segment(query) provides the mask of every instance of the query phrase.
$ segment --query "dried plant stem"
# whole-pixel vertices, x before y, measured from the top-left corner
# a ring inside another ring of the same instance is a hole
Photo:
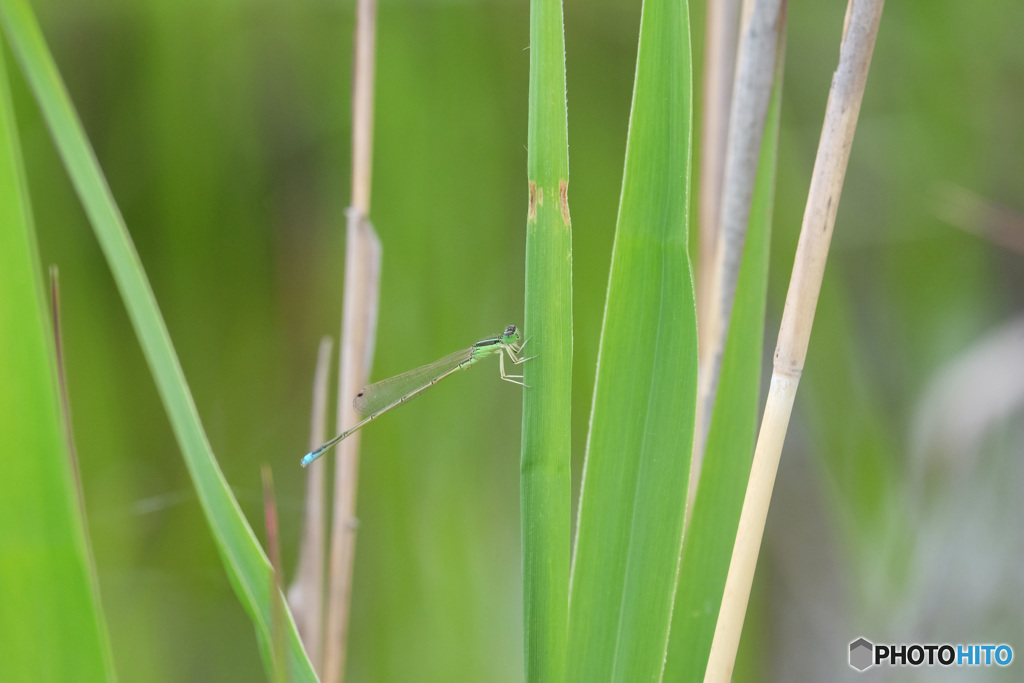
[[[698,480],[720,374],[749,219],[768,107],[775,75],[775,65],[786,8],[786,0],[764,0],[756,3],[748,2],[744,5],[734,88],[731,104],[719,218],[721,223],[715,244],[710,276],[703,281],[708,288],[702,295],[706,304],[701,322],[704,328],[697,408],[697,425],[691,469],[690,488],[694,492]]]
[[[269,464],[264,464],[261,469],[267,542],[267,549],[271,565],[269,593],[271,601],[270,611],[273,679],[275,683],[287,683],[286,661],[285,613],[282,593],[282,581],[283,573],[281,560],[278,518],[272,473]]]
[[[376,24],[376,0],[357,0],[353,89],[352,168],[352,204],[347,213],[345,275],[339,377],[338,430],[354,424],[358,418],[350,400],[367,381],[372,358],[377,322],[381,249],[379,240],[369,220],[372,154],[372,133]],[[325,629],[325,645],[323,679],[324,683],[339,683],[344,676],[357,521],[355,517],[360,435],[356,433],[339,444],[336,467],[330,550],[328,611]]]
[[[288,602],[307,653],[317,673],[322,675],[324,582],[325,534],[326,524],[325,507],[326,459],[320,459],[311,464],[308,468],[302,539],[295,578],[288,592]],[[324,337],[320,342],[314,380],[309,449],[315,448],[325,441],[330,361],[333,344],[331,337]]]
[[[61,304],[59,271],[56,265],[51,265],[49,269],[51,313],[52,317],[56,366],[61,407],[69,458],[71,464],[82,520],[87,519],[84,495],[81,479],[80,466],[72,428],[71,410],[65,366],[61,322]],[[89,557],[94,581],[94,588],[98,588],[95,583],[95,565],[91,541],[86,543],[86,551]],[[84,524],[83,529],[87,542],[89,538],[88,525]]]
[[[779,335],[768,399],[755,452],[724,594],[704,681],[728,681],[731,676],[779,460],[805,358],[811,329],[844,178],[883,6],[883,0],[850,0],[840,52],[839,65],[833,79]]]
[[[354,209],[348,211],[348,227],[345,274],[339,389],[338,422],[339,429],[354,425],[358,419],[350,399],[367,381],[376,329],[380,264],[380,243],[370,223]],[[336,464],[329,567],[328,613],[326,622],[323,679],[326,683],[337,683],[343,679],[357,523],[355,515],[359,449],[361,434],[357,432],[339,444]]]
[[[65,366],[61,320],[61,293],[58,267],[52,264],[49,269],[51,314],[57,377],[63,424],[80,515],[82,522],[82,532],[85,540],[84,549],[87,561],[93,596],[100,596],[100,587],[89,526],[85,521],[88,519],[82,482],[80,466],[74,434],[67,375]]]
[[[715,249],[719,228],[719,215],[728,129],[728,115],[732,96],[735,67],[740,4],[739,0],[722,0],[708,3],[705,33],[706,37],[703,82],[703,100],[701,120],[701,141],[698,213],[699,242],[698,291],[699,353],[703,362],[709,343],[705,330],[710,329],[705,323],[709,305],[708,297],[712,280]]]
[[[376,25],[377,7],[376,0],[357,0],[353,89],[352,132],[352,184],[351,207],[365,216],[369,216],[371,190],[372,166],[373,119],[374,101],[373,96],[375,65]]]

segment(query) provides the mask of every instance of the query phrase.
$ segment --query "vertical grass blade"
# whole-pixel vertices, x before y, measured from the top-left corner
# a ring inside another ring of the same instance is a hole
[[[643,6],[636,73],[623,182],[604,319],[582,490],[571,588],[568,681],[652,681],[660,678],[665,655],[681,543],[696,401],[697,348],[694,295],[687,245],[692,106],[688,8],[684,0],[646,0]]]
[[[733,546],[756,437],[763,345],[772,211],[781,102],[784,26],[780,35],[774,88],[768,110],[748,226],[716,398],[701,472],[683,550],[664,679],[668,683],[702,681]]]
[[[568,158],[564,39],[561,0],[531,0],[528,136],[528,203],[524,331],[531,341],[526,353],[537,357],[524,365],[525,382],[521,466],[521,516],[523,553],[524,651],[526,683],[559,683],[563,680],[567,635],[571,508],[570,484],[572,332],[571,224],[568,203]]]
[[[271,568],[213,456],[167,330],[129,234],[29,6],[22,0],[0,0],[0,20],[37,102],[107,260],[152,373],[199,498],[236,594],[254,623],[267,671],[271,672],[270,603],[269,580]],[[291,616],[286,613],[289,680],[315,680],[315,675],[303,650]]]
[[[53,343],[53,331],[45,316],[41,273],[3,53],[5,49],[0,40],[0,336],[0,436],[0,481],[4,482],[0,503],[0,634],[0,669],[5,680],[115,680],[108,637],[89,559],[85,524],[78,498],[62,420]]]

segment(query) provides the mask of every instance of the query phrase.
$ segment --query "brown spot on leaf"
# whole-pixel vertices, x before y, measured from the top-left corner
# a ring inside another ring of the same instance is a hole
[[[559,180],[559,198],[560,208],[564,224],[568,227],[571,222],[567,194],[567,180]]]
[[[537,189],[535,181],[528,181],[529,191],[528,220],[535,221],[537,217]]]

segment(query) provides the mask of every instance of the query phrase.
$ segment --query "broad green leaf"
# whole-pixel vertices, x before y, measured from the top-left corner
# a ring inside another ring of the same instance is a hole
[[[563,679],[567,633],[571,511],[570,450],[572,355],[572,324],[571,227],[568,203],[568,159],[564,45],[561,0],[532,0],[530,15],[530,72],[528,138],[528,170],[529,194],[526,253],[525,330],[530,342],[525,355],[535,357],[524,365],[525,380],[521,469],[521,509],[523,548],[524,638],[526,681],[560,683]]]
[[[0,647],[0,679],[12,681],[98,681],[115,679],[109,643],[87,547],[87,537],[62,421],[56,370],[52,325],[47,318],[38,254],[3,54],[5,49],[0,39],[0,333],[0,481],[4,482],[0,503]]]
[[[680,551],[696,402],[696,326],[691,270],[687,249],[689,173],[691,145],[691,72],[688,8],[683,0],[647,0],[643,5],[637,64],[622,190],[603,325],[588,447],[585,463],[570,598],[568,681],[654,681],[660,677],[665,655]]]
[[[760,381],[763,347],[771,223],[781,98],[782,53],[780,49],[772,95],[767,116],[735,298],[701,475],[684,544],[664,681],[703,681],[734,542],[756,440]]]
[[[270,629],[270,565],[231,492],[212,453],[166,327],[126,227],[28,4],[23,0],[0,0],[0,20],[45,120],[113,274],[148,363],[200,501],[224,561],[227,574],[241,602],[254,623],[267,670],[272,672]],[[299,681],[317,680],[288,613],[287,626],[289,679]]]

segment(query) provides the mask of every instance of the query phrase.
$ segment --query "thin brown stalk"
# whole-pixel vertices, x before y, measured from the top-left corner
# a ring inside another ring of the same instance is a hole
[[[288,591],[288,602],[307,653],[317,673],[322,674],[324,581],[326,520],[325,509],[326,459],[322,458],[312,463],[307,469],[306,494],[302,537],[295,578]],[[320,342],[313,386],[313,398],[311,415],[310,450],[325,442],[330,360],[333,344],[331,337],[324,337]]]
[[[769,394],[755,452],[721,607],[705,677],[706,682],[728,681],[731,676],[782,447],[804,363],[812,324],[848,161],[882,11],[885,0],[849,0],[838,65],[832,81],[822,133],[813,172],[791,279],[779,334]]]
[[[69,457],[75,482],[82,519],[86,520],[84,495],[81,482],[79,461],[72,431],[71,410],[65,368],[61,329],[61,314],[59,272],[57,266],[51,265],[49,271],[50,280],[51,310],[58,381],[64,427]],[[85,523],[83,527],[88,541],[88,527]],[[92,546],[90,541],[86,546],[90,554]],[[93,574],[95,577],[95,566],[93,562]]]
[[[351,401],[357,390],[366,384],[372,359],[377,321],[381,248],[379,240],[368,218],[371,191],[373,96],[375,63],[376,0],[357,0],[353,89],[352,170],[352,204],[347,213],[346,251],[337,426],[339,430],[355,424],[358,419]],[[339,683],[344,677],[357,522],[355,515],[360,436],[359,432],[339,443],[335,479],[330,551],[328,610],[326,628],[323,679],[325,683]]]
[[[728,129],[728,120],[736,61],[740,4],[739,0],[721,0],[707,3],[701,124],[700,169],[698,211],[699,249],[698,284],[698,348],[702,363],[710,341],[706,333],[709,327],[704,324],[708,311],[715,250],[719,229],[719,215]]]
[[[351,207],[365,216],[369,215],[371,191],[372,168],[373,115],[374,107],[373,90],[374,86],[377,0],[358,0],[356,11],[356,24],[353,87],[352,134],[352,184]]]
[[[379,241],[370,223],[353,208],[349,213],[345,275],[345,288],[339,385],[338,425],[340,429],[354,425],[358,420],[351,399],[366,382],[372,357],[377,318],[378,290],[381,254]],[[326,626],[323,680],[327,683],[338,683],[343,679],[357,526],[356,497],[361,432],[357,432],[339,443],[336,466],[330,548],[328,610]]]
[[[763,0],[744,5],[744,16],[740,33],[735,82],[731,104],[719,217],[721,226],[715,245],[710,277],[705,281],[707,285],[705,315],[701,322],[705,328],[698,389],[697,418],[690,482],[691,492],[696,490],[722,362],[746,235],[765,124],[775,73],[775,63],[779,47],[779,37],[785,18],[786,0]]]
[[[100,596],[100,588],[94,553],[89,529],[84,490],[82,483],[79,460],[74,436],[66,370],[65,366],[61,320],[61,302],[59,272],[56,265],[51,265],[49,270],[50,282],[51,308],[56,366],[60,397],[63,426],[81,520],[82,533],[85,540],[85,549],[93,595]],[[112,670],[112,664],[108,661],[108,670]]]
[[[281,559],[277,508],[271,469],[267,463],[261,467],[267,542],[267,550],[271,564],[269,596],[271,600],[271,609],[270,613],[274,679],[275,683],[284,683],[287,679],[285,659],[286,648],[285,631],[285,612],[282,591],[282,579],[283,573]]]

